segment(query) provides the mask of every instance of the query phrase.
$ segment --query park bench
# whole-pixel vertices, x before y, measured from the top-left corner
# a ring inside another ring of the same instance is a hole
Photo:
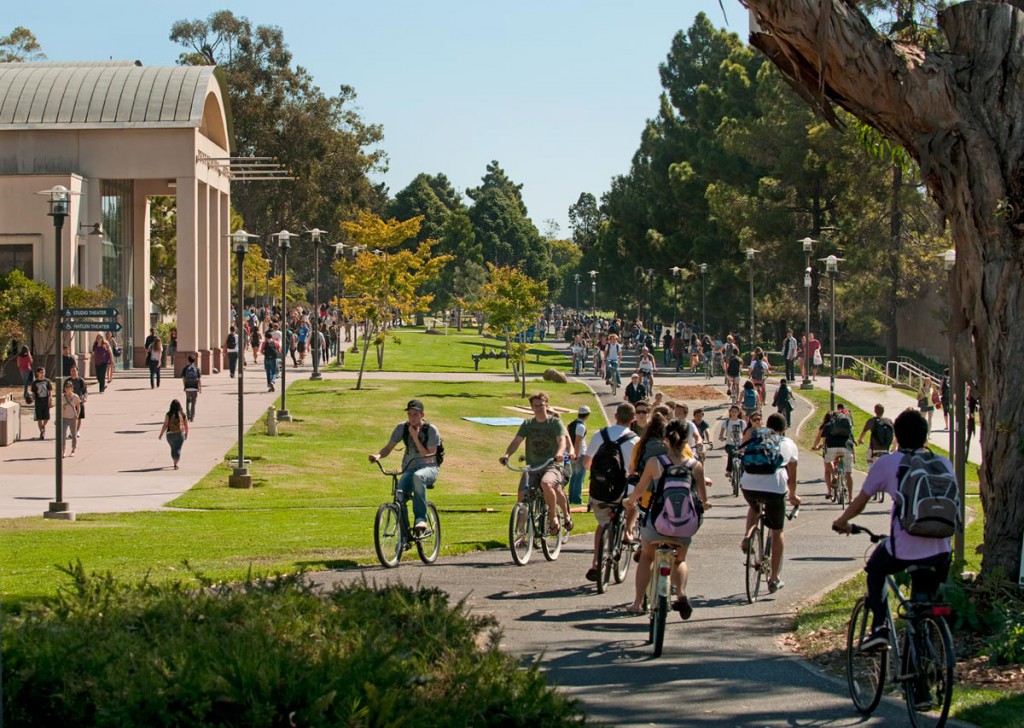
[[[481,351],[481,353],[472,355],[474,362],[475,370],[479,371],[479,362],[484,359],[505,359],[506,367],[508,366],[508,353],[505,351],[497,351],[493,350],[487,351],[486,349]]]

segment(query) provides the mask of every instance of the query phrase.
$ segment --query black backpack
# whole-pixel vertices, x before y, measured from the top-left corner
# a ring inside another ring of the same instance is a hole
[[[887,418],[876,418],[874,430],[874,439],[877,444],[887,449],[894,442],[894,427],[892,422]]]
[[[853,430],[853,426],[852,421],[848,415],[837,414],[832,420],[829,426],[829,435],[837,439],[842,438],[847,440],[852,438]]]
[[[625,492],[627,484],[627,467],[620,446],[631,439],[635,434],[628,430],[619,439],[612,441],[608,435],[607,428],[603,428],[599,431],[603,441],[593,458],[590,471],[590,496],[597,501],[606,502],[617,502]]]
[[[227,349],[236,349],[237,342],[235,334],[229,334],[227,338]]]
[[[442,465],[445,457],[445,451],[443,441],[438,430],[438,445],[435,451],[435,461],[438,466]],[[426,446],[429,439],[429,432],[430,424],[424,420],[419,432],[419,438],[422,444]],[[407,421],[403,427],[403,433],[402,438],[406,448],[410,447],[409,439],[409,425]]]
[[[182,373],[185,389],[196,389],[199,385],[200,373],[197,367],[193,364],[189,364],[185,368]]]
[[[278,348],[275,340],[272,336],[265,339],[263,355],[267,359],[273,359],[278,357]]]

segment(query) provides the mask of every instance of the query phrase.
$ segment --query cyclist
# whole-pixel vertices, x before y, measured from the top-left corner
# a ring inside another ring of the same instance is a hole
[[[764,353],[759,346],[754,351],[753,358],[750,367],[750,379],[753,383],[759,398],[759,403],[763,405],[766,400],[766,378],[770,375],[771,369]]]
[[[824,454],[826,470],[826,486],[831,485],[828,491],[831,495],[832,488],[843,487],[844,484],[833,482],[835,474],[834,464],[837,459],[842,458],[845,468],[845,477],[848,500],[852,500],[853,479],[852,474],[854,459],[854,448],[852,418],[841,409],[837,409],[832,415],[828,423],[822,426]],[[817,448],[821,447],[823,443],[816,443]]]
[[[369,455],[369,462],[376,462],[386,457],[401,442],[405,445],[402,461],[402,474],[397,483],[406,501],[412,493],[413,500],[414,530],[421,534],[427,527],[427,512],[426,489],[432,488],[438,476],[438,467],[435,454],[441,441],[439,430],[424,420],[424,407],[420,400],[412,399],[406,405],[407,422],[396,425],[387,444],[378,453]]]
[[[642,550],[636,576],[634,601],[626,608],[630,614],[644,614],[643,599],[650,576],[657,546],[663,544],[672,545],[675,550],[675,567],[670,578],[678,596],[672,607],[684,620],[689,618],[693,611],[686,594],[686,586],[688,578],[687,552],[691,541],[690,537],[670,538],[660,535],[651,523],[645,523],[641,529]],[[683,454],[686,443],[686,430],[679,421],[671,421],[666,426],[665,435],[668,446],[667,456],[673,465],[684,465],[691,470],[691,478],[704,509],[710,508],[704,479],[703,466],[694,458]],[[660,458],[654,457],[647,460],[637,486],[625,502],[628,511],[634,512],[641,498],[652,492],[665,470]]]
[[[682,424],[686,439],[686,445],[688,445],[692,454],[696,454],[697,445],[701,438],[700,434],[696,426],[689,419],[689,408],[687,404],[680,402],[674,404],[673,412],[674,418]]]
[[[565,506],[561,508],[568,531],[573,527],[562,486],[564,482],[564,456],[569,443],[568,432],[560,419],[549,416],[548,407],[548,394],[539,391],[528,399],[534,416],[524,421],[499,461],[503,466],[525,440],[525,458],[528,466],[537,467],[551,460],[543,469],[527,473],[531,485],[538,482],[548,509],[549,519],[548,528],[552,536],[557,534],[560,527],[558,517],[560,501],[565,501]],[[518,501],[522,502],[525,496],[525,482],[520,482]]]
[[[875,417],[867,419],[856,444],[863,444],[864,434],[870,433],[867,462],[869,466],[891,451],[894,439],[894,427],[893,422],[884,416],[884,406],[879,403],[874,406]]]
[[[728,417],[722,424],[719,434],[719,440],[726,442],[725,449],[727,456],[726,473],[727,477],[731,475],[737,451],[741,444],[745,427],[740,408],[734,404],[729,408]]]
[[[657,369],[655,361],[650,349],[645,346],[642,350],[637,367],[637,374],[641,377],[641,382],[647,391],[652,393],[654,389],[654,385],[653,374]]]
[[[584,363],[584,347],[582,337],[577,334],[573,339],[571,347],[573,365],[573,372],[574,376],[579,376]]]
[[[622,351],[622,347],[617,334],[610,334],[604,351],[605,359],[605,381],[610,384],[614,376],[616,388],[621,385],[621,381],[619,369]]]
[[[885,594],[885,576],[906,570],[909,566],[923,566],[931,568],[911,571],[912,593],[934,593],[939,585],[946,580],[951,558],[950,539],[916,536],[907,533],[903,528],[897,511],[900,480],[906,469],[904,464],[905,456],[918,452],[925,453],[929,428],[925,417],[918,411],[906,410],[897,417],[894,424],[895,436],[902,450],[881,457],[869,471],[861,491],[850,503],[842,515],[832,523],[833,531],[849,534],[851,530],[849,522],[861,513],[872,496],[882,492],[888,493],[892,501],[891,536],[876,548],[865,567],[867,575],[867,604],[873,615],[871,634],[861,643],[861,650],[883,648],[890,642],[885,622],[886,599]],[[946,457],[934,456],[949,473],[953,473],[952,465]]]
[[[732,335],[729,335],[727,344],[723,348],[723,352],[728,349],[729,353],[726,360],[725,383],[733,404],[739,402],[739,380],[741,373],[743,362],[738,350],[732,342]]]
[[[778,447],[783,463],[772,473],[756,473],[744,472],[741,479],[741,489],[749,506],[741,549],[745,554],[750,547],[749,533],[756,523],[759,513],[759,508],[763,503],[765,526],[771,530],[772,543],[770,573],[768,584],[769,593],[773,593],[784,586],[781,576],[784,546],[783,530],[786,518],[786,500],[795,507],[802,501],[796,493],[798,452],[796,444],[785,435],[786,427],[785,417],[775,412],[767,418],[767,427],[779,438]],[[743,444],[749,447],[754,428],[759,427],[760,415],[751,416],[751,431],[747,433]]]
[[[595,457],[606,439],[613,444],[623,439],[619,446],[624,470],[628,472],[635,444],[641,439],[628,427],[634,418],[635,410],[632,404],[624,402],[617,407],[615,414],[615,424],[602,429],[592,437],[587,447],[583,463],[584,469],[590,470]],[[605,528],[611,521],[614,505],[621,502],[621,498],[615,502],[605,502],[591,498],[591,506],[598,524],[595,531],[592,564],[586,575],[587,581],[598,581],[597,551]],[[627,488],[622,497],[628,496],[631,491]],[[625,543],[631,543],[631,538],[627,537],[623,539]],[[629,437],[622,437],[628,433]],[[628,528],[626,534],[631,533]]]
[[[712,444],[712,439],[710,435],[710,424],[704,418],[704,409],[696,409],[693,413],[693,419],[692,423],[698,432],[698,447],[696,451],[696,455],[702,464],[705,462],[706,454],[706,447]]]
[[[753,382],[748,380],[744,382],[742,395],[738,400],[744,412],[748,418],[761,409],[762,401],[760,398]]]

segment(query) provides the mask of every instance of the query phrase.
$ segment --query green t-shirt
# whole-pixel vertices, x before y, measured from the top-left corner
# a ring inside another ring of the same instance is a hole
[[[516,436],[524,437],[526,446],[525,455],[526,463],[530,466],[538,466],[553,458],[558,450],[558,437],[568,435],[567,430],[561,419],[549,418],[544,422],[539,422],[534,418],[522,422]]]

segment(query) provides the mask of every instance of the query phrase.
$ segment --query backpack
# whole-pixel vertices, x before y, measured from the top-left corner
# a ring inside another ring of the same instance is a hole
[[[569,437],[571,442],[575,447],[576,438],[580,427],[584,426],[584,422],[578,418],[569,424],[568,431]]]
[[[749,409],[754,409],[758,406],[757,393],[755,389],[744,389],[742,400],[742,407]]]
[[[852,421],[848,415],[836,415],[832,420],[829,426],[829,434],[831,437],[848,439],[852,438],[852,432],[853,428]]]
[[[769,428],[761,427],[752,431],[751,435],[743,449],[742,462],[744,471],[753,474],[773,474],[783,465],[783,457],[780,450],[780,436]]]
[[[275,340],[272,336],[267,338],[264,343],[263,354],[266,359],[273,359],[278,357],[278,348]]]
[[[236,348],[237,342],[235,334],[229,334],[227,338],[227,348],[232,350]]]
[[[663,472],[655,486],[650,503],[648,521],[659,535],[671,538],[681,538],[692,537],[701,526],[703,518],[703,508],[694,491],[691,468],[684,464],[675,466],[667,455],[662,455],[657,458],[663,467]]]
[[[438,444],[434,454],[436,463],[439,467],[444,462],[445,452],[443,441],[438,430]],[[426,446],[429,439],[429,430],[430,426],[428,422],[424,419],[419,434],[419,438],[422,444]],[[402,438],[405,445],[408,449],[409,445],[408,437],[409,435],[409,425],[407,421],[404,425]]]
[[[946,538],[954,535],[960,525],[960,506],[959,489],[956,479],[932,452],[906,452],[897,472],[899,483],[893,516],[898,519],[904,531],[910,535],[937,538]]]
[[[589,490],[591,498],[603,502],[617,502],[625,493],[627,482],[627,465],[622,454],[621,445],[633,437],[632,431],[628,431],[614,441],[608,436],[607,427],[599,430],[603,441],[593,458],[590,471],[590,483]]]
[[[894,440],[894,427],[892,422],[886,418],[876,418],[874,430],[874,439],[876,443],[887,450]]]
[[[752,380],[760,382],[764,380],[765,372],[765,365],[763,361],[759,360],[755,360],[751,365],[750,374]]]
[[[191,364],[186,366],[182,373],[185,389],[197,389],[199,385],[200,373],[198,369],[195,365]]]

